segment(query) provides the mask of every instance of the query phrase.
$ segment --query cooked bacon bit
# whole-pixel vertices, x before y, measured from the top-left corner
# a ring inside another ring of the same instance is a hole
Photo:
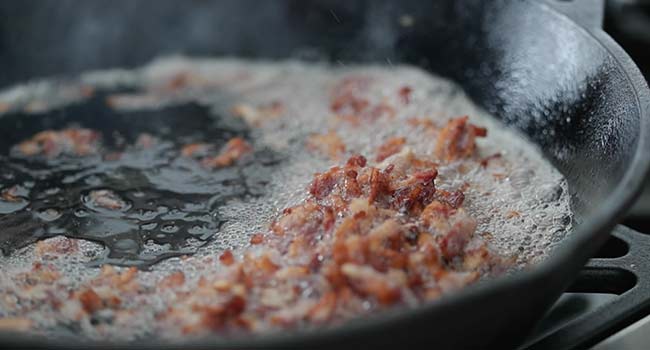
[[[93,86],[87,85],[82,85],[79,90],[81,95],[85,98],[89,98],[93,96],[95,93],[95,89]]]
[[[362,120],[374,120],[385,116],[394,117],[396,113],[395,108],[384,101],[379,102],[375,104],[371,104],[368,98],[364,96],[369,86],[370,80],[364,77],[345,77],[340,83],[336,85],[333,91],[330,102],[330,110],[335,113],[336,117],[341,120],[346,121],[354,125],[360,125]]]
[[[126,202],[118,196],[114,191],[108,190],[103,189],[101,190],[96,190],[90,191],[88,195],[89,203],[92,205],[97,206],[108,209],[115,210],[123,210],[128,206]]]
[[[42,282],[49,283],[57,281],[61,276],[57,269],[50,265],[46,265],[39,263],[34,263],[32,267],[31,273],[31,277],[32,277]]]
[[[100,275],[96,280],[101,283],[109,286],[122,292],[135,292],[139,290],[139,286],[135,278],[136,278],[138,271],[134,266],[119,272],[110,265],[106,265],[102,267]]]
[[[227,320],[239,315],[246,309],[246,301],[243,297],[234,295],[227,302],[222,305],[209,306],[205,307],[200,310],[203,314],[201,319],[202,323],[206,328],[214,330],[219,330],[223,327]]]
[[[223,292],[230,290],[232,286],[232,282],[231,282],[227,280],[216,280],[212,285],[212,287],[218,291]]]
[[[370,182],[370,192],[368,200],[369,203],[372,203],[379,199],[383,196],[393,194],[389,184],[389,178],[387,173],[375,168],[371,169]]]
[[[433,120],[426,118],[417,118],[413,117],[415,118],[409,118],[406,123],[413,127],[420,127],[426,130],[430,131],[434,131],[438,130],[438,126],[433,122]]]
[[[235,261],[234,258],[234,256],[230,250],[226,250],[225,252],[220,255],[219,259],[221,263],[227,266],[228,266],[232,265]]]
[[[282,279],[289,279],[301,277],[305,276],[309,274],[309,268],[302,266],[289,266],[291,267],[286,267],[279,270],[275,273],[275,277]]]
[[[365,295],[373,296],[382,304],[388,304],[396,302],[401,296],[399,287],[400,281],[392,280],[386,275],[380,273],[369,267],[350,263],[342,264],[341,270],[342,274],[348,279],[354,289]]]
[[[261,106],[257,109],[264,115],[270,117],[275,117],[280,115],[285,112],[285,109],[284,104],[280,101],[273,101],[269,103]]]
[[[319,301],[313,308],[309,310],[308,315],[309,320],[315,323],[322,323],[326,322],[330,320],[336,308],[337,296],[335,292],[329,292],[323,295]]]
[[[86,156],[97,152],[101,135],[97,132],[89,129],[77,128],[69,128],[58,131],[51,130],[39,132],[31,138],[18,144],[17,149],[23,156],[31,156],[42,155],[49,158],[54,158],[62,154],[80,156]]]
[[[181,89],[188,85],[193,75],[189,72],[185,71],[181,71],[173,75],[167,82],[163,88],[163,90],[172,91]]]
[[[488,240],[490,240],[494,238],[492,234],[489,232],[482,232],[478,234],[480,235],[479,236]]]
[[[273,262],[268,255],[264,255],[260,257],[256,259],[255,258],[253,263],[257,270],[261,271],[265,273],[275,272],[279,268],[278,265]]]
[[[333,94],[338,94],[346,92],[365,92],[369,88],[372,81],[370,77],[366,76],[358,75],[348,75],[339,81],[333,90]]]
[[[394,137],[389,139],[383,144],[379,148],[377,153],[376,162],[380,162],[389,157],[401,151],[402,147],[406,144],[406,137]]]
[[[328,133],[324,134],[312,134],[307,140],[306,144],[307,148],[313,151],[317,151],[327,156],[333,160],[338,160],[341,155],[345,153],[346,147],[341,138],[333,131],[329,131]]]
[[[97,293],[91,288],[85,290],[78,295],[78,299],[81,304],[83,309],[88,313],[93,313],[105,307],[103,302]]]
[[[243,119],[249,125],[259,127],[264,121],[275,118],[281,115],[286,111],[283,103],[279,101],[273,101],[267,104],[256,107],[245,104],[238,104],[232,107],[231,111],[234,115]]]
[[[334,168],[329,171],[325,173],[316,173],[314,179],[309,189],[309,193],[317,199],[321,199],[329,195],[333,189],[336,184],[337,179],[335,176],[339,169],[338,168]]]
[[[250,244],[255,245],[263,243],[264,239],[264,238],[263,234],[259,233],[252,235],[252,236],[250,240]]]
[[[455,211],[452,207],[445,203],[438,201],[433,200],[423,211],[420,216],[425,226],[430,227],[438,224],[442,220],[446,221]],[[445,225],[447,224],[445,221]]]
[[[9,103],[5,102],[0,102],[0,113],[4,113],[10,110],[12,106]]]
[[[79,247],[77,239],[71,239],[64,237],[60,236],[40,241],[36,243],[35,252],[38,256],[53,255],[69,255],[74,253],[78,251]]]
[[[365,167],[367,162],[366,158],[360,155],[355,155],[351,157],[347,161],[346,165],[350,167]]]
[[[132,282],[136,276],[138,272],[137,268],[133,267],[131,267],[121,272],[123,273],[119,274],[118,279],[116,284],[119,285],[123,285]]]
[[[472,124],[468,123],[468,117],[464,116],[450,120],[447,124],[441,131],[436,144],[436,154],[438,158],[447,161],[452,161],[463,158],[467,158],[473,156],[476,148],[475,137],[482,137],[486,136],[487,132],[485,128],[478,127]]]
[[[398,94],[402,103],[405,104],[409,104],[411,100],[411,94],[413,90],[410,86],[404,86],[399,89]]]
[[[103,159],[110,162],[120,160],[123,154],[120,152],[109,152],[103,156]]]
[[[32,327],[32,321],[26,318],[14,317],[7,317],[3,318],[0,318],[0,331],[15,331],[24,332],[29,331]]]
[[[7,188],[3,189],[0,193],[0,199],[7,202],[16,202],[21,201],[22,198],[18,195],[19,190],[19,186],[15,185],[14,186]]]
[[[33,141],[29,140],[27,141],[22,142],[18,145],[18,149],[21,154],[25,156],[32,156],[36,155],[41,152],[42,148],[39,144],[40,143]]]
[[[441,237],[439,241],[440,248],[445,258],[450,259],[460,255],[477,227],[477,221],[470,217],[463,211],[460,209],[453,215],[458,219],[448,232]]]
[[[148,107],[155,106],[160,104],[160,96],[156,94],[147,92],[145,93],[122,93],[112,94],[107,96],[105,102],[110,108],[119,110],[122,109],[140,109]]]
[[[496,153],[494,154],[484,158],[480,161],[480,165],[484,168],[487,167],[490,160],[497,159],[501,157],[502,156],[501,153]]]
[[[179,271],[177,271],[167,276],[163,279],[161,281],[158,286],[161,288],[174,288],[182,286],[185,282],[185,276],[183,272]]]
[[[245,155],[253,151],[253,147],[241,137],[236,137],[229,140],[218,155],[212,158],[205,158],[201,161],[203,165],[210,168],[215,168],[231,166],[238,160]]]
[[[349,113],[357,115],[370,105],[369,104],[368,100],[359,96],[363,92],[366,90],[370,82],[368,78],[362,77],[345,77],[334,89],[331,101],[330,108],[333,112],[340,114],[349,114]]]
[[[487,247],[484,244],[476,248],[469,251],[465,252],[463,263],[464,269],[470,271],[474,271],[478,270],[487,264],[489,264],[491,259],[491,255]]]
[[[436,199],[443,202],[447,204],[453,208],[459,208],[464,201],[465,197],[463,192],[459,190],[450,192],[443,190],[438,190],[435,195]]]
[[[211,145],[204,143],[195,143],[187,145],[186,145],[181,148],[181,155],[184,157],[193,157],[202,156],[206,155],[206,154],[211,147]]]
[[[342,122],[350,124],[352,126],[356,127],[360,125],[361,125],[362,120],[357,115],[347,114],[337,114],[334,116],[334,120],[338,122]]]
[[[391,106],[384,102],[381,103],[375,106],[369,111],[368,116],[373,120],[386,116],[390,118],[394,117],[396,113],[395,109]]]
[[[395,207],[399,209],[414,213],[418,213],[432,201],[436,192],[434,181],[438,173],[436,169],[425,170],[414,174],[404,182],[402,183],[400,188],[396,189],[394,199]]]
[[[511,219],[516,217],[520,217],[521,214],[517,211],[508,211],[505,215],[505,216],[507,219]]]
[[[287,231],[298,233],[303,235],[312,234],[319,228],[322,223],[322,214],[319,209],[319,206],[313,203],[307,203],[304,205],[298,206],[292,209],[288,214],[281,217],[276,222],[272,224],[272,228],[273,232],[279,235],[283,235]]]

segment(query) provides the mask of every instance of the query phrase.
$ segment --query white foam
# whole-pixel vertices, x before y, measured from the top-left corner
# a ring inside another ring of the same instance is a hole
[[[325,170],[335,162],[306,151],[303,143],[308,135],[334,128],[347,146],[346,156],[359,153],[373,159],[377,148],[391,136],[408,136],[410,145],[418,155],[432,154],[436,137],[424,129],[408,125],[407,120],[412,117],[429,118],[441,126],[451,117],[469,115],[472,123],[489,128],[488,137],[478,141],[481,157],[501,152],[502,158],[490,163],[486,170],[475,164],[460,163],[440,168],[436,185],[444,189],[456,189],[468,181],[465,206],[479,222],[478,233],[489,232],[491,246],[502,255],[516,255],[520,264],[534,263],[544,258],[554,243],[562,239],[570,228],[571,213],[567,185],[561,174],[546,161],[535,146],[517,133],[505,127],[475,105],[455,84],[416,68],[405,66],[362,66],[334,67],[324,64],[307,64],[296,62],[253,62],[231,59],[191,59],[176,57],[156,61],[146,67],[131,72],[136,79],[129,79],[129,71],[115,71],[119,76],[112,77],[110,72],[94,72],[85,75],[84,83],[94,82],[105,87],[113,81],[123,85],[127,83],[153,89],[178,72],[188,72],[201,77],[203,85],[188,89],[192,94],[181,92],[158,98],[180,100],[197,99],[219,111],[227,111],[235,103],[247,103],[254,106],[278,100],[283,102],[285,111],[281,118],[269,120],[253,131],[256,147],[269,146],[289,158],[269,175],[265,196],[234,200],[220,210],[220,215],[228,220],[212,242],[188,259],[169,259],[138,275],[141,284],[151,287],[171,271],[183,270],[190,287],[201,275],[212,273],[210,265],[200,263],[207,257],[217,256],[225,249],[243,250],[247,247],[251,235],[264,230],[282,209],[301,201],[314,172]],[[382,119],[356,128],[334,119],[329,108],[329,92],[340,79],[348,75],[369,76],[372,80],[368,94],[372,104],[382,101],[399,106],[393,119]],[[139,308],[128,321],[103,328],[101,334],[88,325],[80,327],[87,336],[98,338],[116,336],[123,340],[139,337],[155,330],[154,314],[173,301],[173,294],[157,294],[129,301],[134,305],[141,303],[149,306]],[[97,276],[98,270],[85,268],[83,254],[78,257],[66,257],[51,261],[68,280],[67,291]],[[12,285],[12,276],[18,272],[28,270],[35,258],[32,246],[10,257],[0,257],[0,291],[7,291]],[[57,315],[47,308],[36,308],[27,316],[37,320],[42,329],[53,325]],[[413,89],[410,104],[401,106],[397,91],[406,84]],[[0,316],[12,314],[9,305],[0,302]],[[98,253],[98,246],[89,243],[82,246],[82,250]],[[460,175],[458,168],[464,166],[470,168],[466,174]],[[224,94],[233,98],[224,106]],[[235,79],[242,71],[246,79]],[[22,93],[21,100],[30,94]]]

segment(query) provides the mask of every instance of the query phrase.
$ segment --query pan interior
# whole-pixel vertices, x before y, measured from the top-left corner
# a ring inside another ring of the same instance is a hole
[[[269,149],[261,149],[255,152],[249,161],[228,169],[211,171],[178,155],[178,150],[188,144],[208,143],[217,149],[233,138],[250,139],[248,128],[241,120],[231,116],[211,113],[208,107],[190,102],[166,107],[131,111],[117,111],[107,105],[107,96],[124,93],[124,91],[98,91],[89,99],[46,111],[28,114],[18,112],[6,114],[0,121],[3,142],[0,146],[3,188],[16,186],[20,201],[3,201],[0,223],[5,228],[0,234],[0,247],[3,253],[10,255],[16,250],[44,238],[60,235],[101,243],[107,249],[94,252],[90,266],[109,264],[147,268],[165,259],[194,253],[202,246],[215,240],[222,241],[222,237],[216,235],[224,221],[219,211],[230,199],[258,196],[280,157]],[[21,142],[45,130],[60,130],[71,127],[99,131],[103,150],[100,154],[85,157],[27,158],[15,154]],[[95,196],[102,193],[96,191],[110,191],[109,197],[119,202],[123,208],[107,209],[99,205]]]
[[[531,11],[527,2],[495,1],[440,1],[425,3],[414,1],[345,2],[324,0],[307,3],[293,0],[260,4],[253,1],[226,1],[215,3],[193,3],[193,7],[164,0],[141,2],[119,6],[69,1],[45,6],[33,4],[1,4],[0,13],[7,21],[1,40],[8,49],[0,58],[5,69],[0,83],[5,85],[36,76],[72,73],[107,67],[130,67],[141,65],[162,54],[181,53],[189,55],[259,57],[270,59],[293,58],[339,62],[375,62],[415,64],[459,83],[477,103],[502,120],[527,134],[568,178],[574,199],[574,210],[579,217],[587,214],[593,203],[603,203],[629,168],[638,141],[639,119],[635,94],[626,76],[608,52],[572,23],[547,10]],[[79,15],[69,18],[70,7]]]

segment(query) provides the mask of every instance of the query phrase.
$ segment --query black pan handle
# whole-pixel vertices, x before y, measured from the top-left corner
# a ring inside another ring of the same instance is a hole
[[[580,25],[588,29],[602,28],[604,16],[605,0],[545,0],[549,5],[567,16]]]
[[[618,245],[613,251],[601,252],[600,257],[591,259],[583,269],[574,284],[569,288],[567,292],[586,293],[601,293],[618,294],[612,300],[572,320],[568,324],[525,347],[526,350],[539,349],[587,349],[616,332],[632,324],[645,316],[650,308],[650,234],[641,233],[619,224],[612,233],[612,240],[607,245],[611,247]]]

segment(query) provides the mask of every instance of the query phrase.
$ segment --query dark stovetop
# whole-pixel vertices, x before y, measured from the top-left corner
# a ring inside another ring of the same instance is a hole
[[[523,349],[558,349],[591,348],[597,350],[620,349],[641,349],[650,348],[650,269],[646,255],[650,250],[650,180],[623,224],[639,231],[624,230],[615,233],[599,253],[589,262],[576,282],[560,299],[540,324]],[[649,81],[650,75],[650,0],[608,0],[606,10],[605,29],[630,55]]]
[[[649,335],[640,337],[644,344],[650,339],[650,317],[640,324],[636,323],[650,314],[650,266],[647,254],[650,250],[650,235],[623,228],[617,230],[605,245],[590,261],[574,283],[549,312],[524,347],[526,349],[566,349],[595,347],[601,349],[610,348],[625,349],[619,341],[631,341],[629,325],[635,325],[642,334]],[[636,224],[636,221],[628,221],[627,225]],[[638,349],[638,345],[629,349]]]

